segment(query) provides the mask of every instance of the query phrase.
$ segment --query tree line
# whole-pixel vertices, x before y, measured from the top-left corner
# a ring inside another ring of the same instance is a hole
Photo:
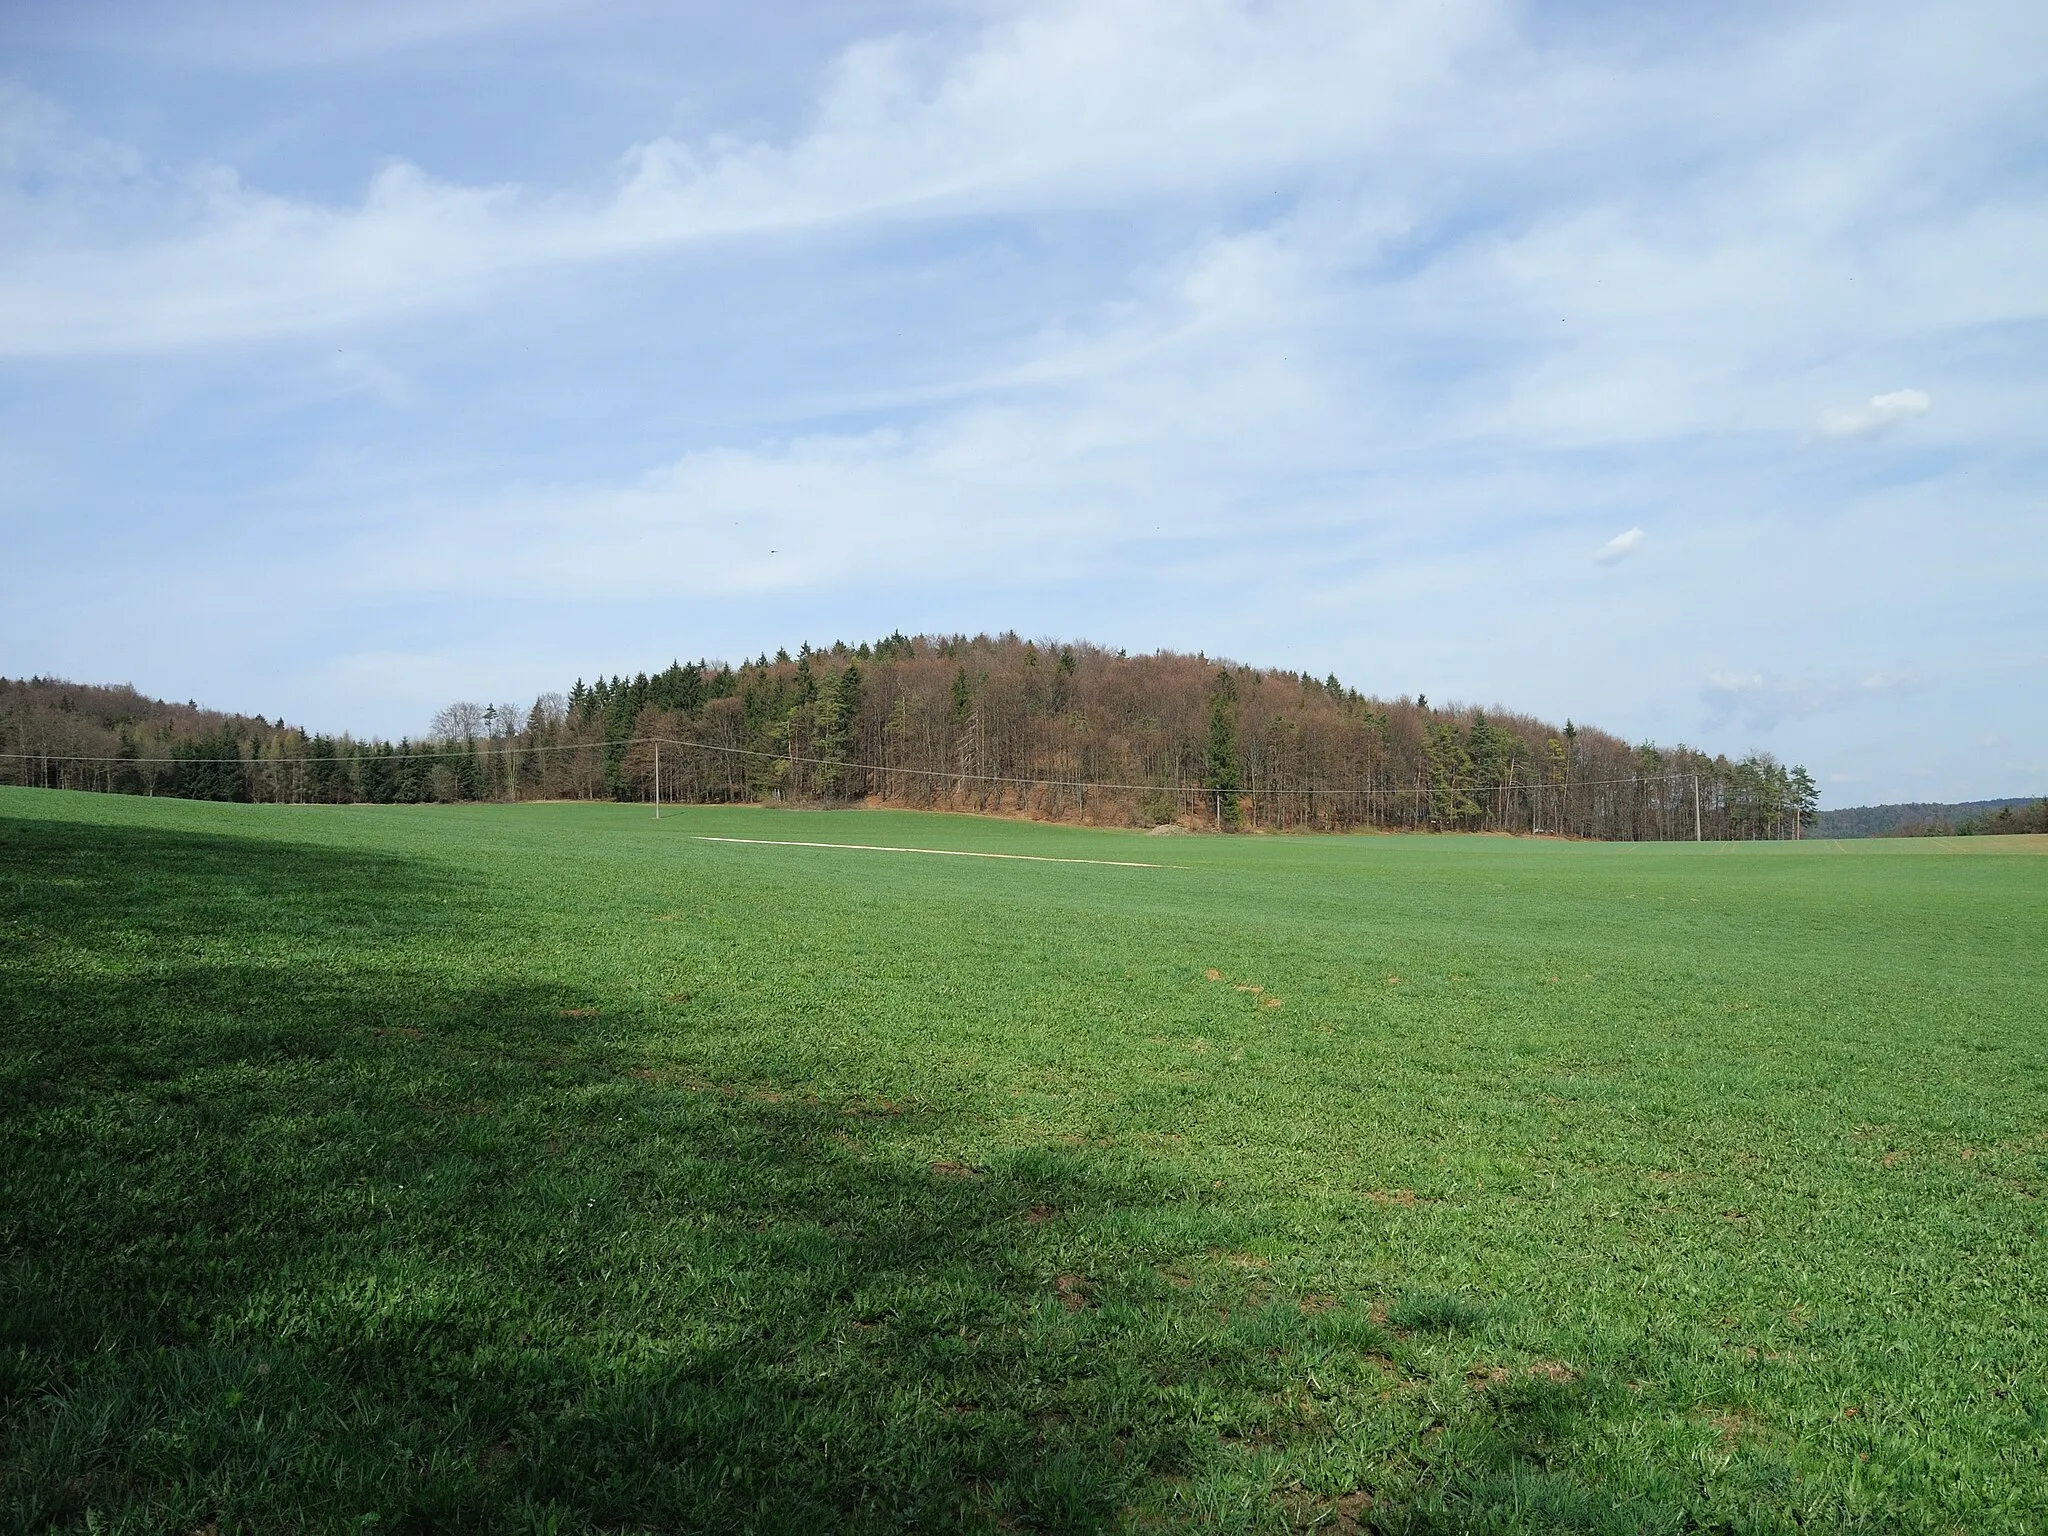
[[[56,679],[0,680],[0,783],[238,802],[321,803],[454,801],[501,798],[514,781],[501,772],[494,777],[486,740],[457,745],[432,736],[396,744],[309,733],[287,723],[147,698],[131,687],[83,685]]]
[[[2022,798],[1954,803],[1906,802],[1822,810],[1816,820],[1815,835],[1832,838],[1998,835],[2048,832],[2048,799],[2031,800]]]
[[[2048,832],[2048,797],[2030,802],[2025,800],[1945,806],[1916,806],[1896,808],[1914,812],[1870,835],[1897,837],[2005,835]]]
[[[395,743],[313,735],[283,724],[146,700],[134,691],[36,679],[0,683],[1,778],[16,783],[245,801],[400,802],[529,799],[653,799],[697,803],[881,803],[1117,825],[1174,823],[1262,831],[1380,829],[1533,832],[1606,839],[1793,838],[1813,826],[1818,792],[1810,775],[1760,752],[1736,760],[1689,747],[1636,744],[1569,720],[1560,727],[1517,712],[1368,696],[1338,680],[1169,652],[1133,656],[1096,646],[984,635],[895,635],[739,663],[678,662],[657,673],[582,680],[529,706],[451,704],[421,737]]]

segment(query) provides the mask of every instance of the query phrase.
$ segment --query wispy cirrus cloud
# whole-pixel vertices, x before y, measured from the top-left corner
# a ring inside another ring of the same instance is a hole
[[[1500,34],[1508,13],[1494,0],[1393,0],[1377,6],[1097,5],[1055,0],[994,18],[961,54],[933,59],[906,35],[865,42],[843,51],[829,72],[807,128],[786,142],[658,137],[628,149],[609,188],[581,192],[451,184],[402,159],[377,170],[360,205],[336,206],[261,191],[221,166],[152,189],[164,212],[141,229],[79,228],[77,200],[62,180],[0,205],[0,352],[34,355],[133,351],[318,330],[441,305],[473,303],[510,276],[711,242],[871,224],[1056,208],[1214,190],[1265,177],[1293,178],[1383,150],[1430,110],[1463,54]]]
[[[1392,0],[1370,7],[1316,0],[1273,6],[1044,0],[997,11],[953,49],[904,32],[857,43],[833,61],[802,128],[785,137],[655,135],[625,149],[598,185],[463,184],[399,157],[376,170],[353,205],[266,190],[229,166],[130,170],[120,209],[60,167],[69,153],[46,130],[34,137],[36,164],[0,203],[0,355],[124,354],[297,335],[490,302],[510,284],[550,273],[724,243],[856,234],[953,221],[1274,195],[1283,211],[1304,191],[1381,210],[1382,239],[1349,250],[1350,278],[1414,303],[1404,325],[1541,349],[1511,385],[1508,424],[1569,435],[1621,415],[1654,431],[1689,430],[1732,398],[1756,398],[1755,349],[1811,357],[1875,318],[1862,304],[1844,308],[1835,247],[1891,206],[1899,176],[1924,177],[1923,146],[1870,116],[1863,102],[1938,97],[1958,63],[1934,53],[1903,79],[1895,55],[1859,45],[1846,76],[1818,97],[1802,70],[1840,53],[1847,20],[1820,8],[1730,52],[1725,38],[1693,59],[1630,60],[1540,46],[1504,0]],[[1996,191],[1964,216],[1938,205],[1902,217],[1859,258],[1889,329],[2041,311],[2048,282],[1999,256],[2042,238],[2041,209],[2009,207]],[[1828,419],[1863,432],[1910,411],[1905,391]],[[422,16],[422,37],[503,8],[455,5]],[[2012,91],[1970,58],[1987,116]],[[1670,167],[1704,155],[1712,169],[1658,186]],[[2015,29],[1994,4],[1980,18],[1987,41]],[[1537,208],[1507,188],[1550,183]],[[1401,258],[1374,284],[1373,263]]]

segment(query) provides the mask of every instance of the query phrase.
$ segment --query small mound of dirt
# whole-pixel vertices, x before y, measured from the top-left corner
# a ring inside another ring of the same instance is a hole
[[[1357,1490],[1336,1496],[1315,1496],[1297,1500],[1295,1524],[1300,1528],[1331,1532],[1336,1536],[1349,1536],[1369,1530],[1368,1521],[1374,1501],[1368,1492]]]
[[[1192,835],[1188,829],[1175,823],[1167,823],[1150,828],[1146,835],[1151,837],[1182,836]]]
[[[1753,1412],[1743,1407],[1727,1406],[1697,1410],[1694,1417],[1715,1431],[1723,1447],[1731,1448],[1762,1437],[1763,1425]]]

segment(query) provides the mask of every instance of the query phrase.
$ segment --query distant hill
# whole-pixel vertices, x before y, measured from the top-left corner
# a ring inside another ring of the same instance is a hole
[[[1952,803],[1898,803],[1818,811],[1814,837],[1849,838],[1970,832],[2040,830],[2031,826],[1996,827],[1989,824],[2003,811],[2011,811],[2015,822],[2026,820],[2021,813],[2038,803],[2035,797]]]
[[[239,801],[415,803],[422,801],[611,798],[716,803],[887,804],[1126,826],[1180,823],[1217,829],[1486,831],[1629,840],[1792,838],[1811,823],[1817,786],[1805,769],[1756,752],[1737,761],[1684,745],[1637,744],[1570,719],[1560,725],[1509,709],[1366,694],[1337,680],[1166,651],[1145,654],[1006,634],[902,636],[719,664],[708,660],[575,685],[524,707],[456,701],[439,712],[424,737],[394,743],[315,735],[275,722],[148,700],[129,688],[97,688],[44,678],[0,682],[0,783]]]

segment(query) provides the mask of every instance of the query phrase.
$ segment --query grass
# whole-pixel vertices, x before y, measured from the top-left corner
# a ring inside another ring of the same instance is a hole
[[[1699,847],[1391,837],[1175,839],[906,814],[577,807],[247,808],[0,789],[0,1528],[114,1531],[736,1530],[2035,1531],[2048,1523],[2048,864],[2034,839]],[[1150,861],[1164,868],[1003,861],[697,841],[713,835]]]

